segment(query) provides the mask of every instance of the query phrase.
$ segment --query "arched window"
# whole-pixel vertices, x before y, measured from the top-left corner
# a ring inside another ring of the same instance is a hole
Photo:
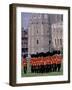
[[[37,44],[39,44],[39,40],[37,40]]]
[[[62,39],[60,39],[60,43],[62,46]]]
[[[56,38],[55,40],[55,46],[56,44]]]

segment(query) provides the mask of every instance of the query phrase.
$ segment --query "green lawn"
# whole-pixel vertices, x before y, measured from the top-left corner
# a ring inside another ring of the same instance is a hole
[[[22,69],[21,75],[22,77],[26,77],[39,76],[54,76],[59,75],[63,75],[63,63],[61,66],[61,71],[59,72],[54,72],[42,73],[27,73],[25,75]]]
[[[52,76],[59,75],[63,75],[63,72],[61,71],[59,72],[55,72],[43,73],[28,73],[24,74],[22,71],[22,77],[26,77],[37,76]]]

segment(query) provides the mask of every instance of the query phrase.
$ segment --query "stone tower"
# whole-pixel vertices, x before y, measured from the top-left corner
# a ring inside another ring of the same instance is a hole
[[[63,49],[63,16],[61,15],[56,15],[55,18],[56,18],[56,22],[51,25],[51,29],[52,35],[51,34],[52,38],[53,49],[56,50],[62,51]]]
[[[36,13],[38,14],[34,13],[36,14],[32,14],[30,18],[29,26],[28,31],[28,54],[34,54],[42,52],[46,52],[51,51],[52,47],[51,42],[51,30],[50,26],[51,26],[49,19],[48,14],[40,14]]]

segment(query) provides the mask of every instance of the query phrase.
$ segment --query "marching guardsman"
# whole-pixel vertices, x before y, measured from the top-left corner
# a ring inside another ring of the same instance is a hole
[[[43,63],[44,67],[43,72],[46,73],[47,71],[47,58],[44,58]]]
[[[50,66],[51,64],[50,72],[52,72],[52,63],[53,65],[51,58],[50,60]]]
[[[35,68],[36,73],[38,73],[38,66],[36,61],[35,64],[36,65]]]
[[[35,73],[35,62],[33,60],[33,73]]]
[[[31,63],[31,73],[34,73],[33,64],[32,60]]]
[[[23,61],[23,66],[24,74],[28,73],[27,72],[27,64],[25,58]]]
[[[34,64],[32,62],[31,67],[31,72],[34,73]]]
[[[54,70],[56,73],[57,69],[57,59],[55,58],[54,62],[55,64]]]
[[[47,61],[47,70],[45,71],[49,72],[50,70],[49,59]]]
[[[53,73],[53,60],[51,56],[51,70]]]
[[[52,57],[52,70],[54,73],[55,69],[55,59],[56,58]]]
[[[59,72],[61,68],[61,64],[62,60],[61,56],[58,56],[57,63],[57,67]]]
[[[49,59],[49,72],[51,72],[51,66],[52,68],[51,63],[51,59]]]
[[[43,73],[44,66],[42,62],[40,72]]]
[[[55,64],[54,71],[57,71],[57,61],[58,59],[56,54],[54,61]]]
[[[24,72],[26,75],[27,71],[27,64],[24,64]]]
[[[41,63],[37,62],[37,73],[40,73],[40,64]]]
[[[54,61],[53,59],[54,70],[56,73],[57,69],[57,56],[55,54],[53,57]]]

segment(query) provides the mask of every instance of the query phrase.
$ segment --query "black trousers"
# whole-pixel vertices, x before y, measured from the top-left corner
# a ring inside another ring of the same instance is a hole
[[[61,67],[61,64],[57,64],[58,71],[60,71]]]
[[[27,72],[27,67],[24,66],[23,71],[24,69],[24,74],[28,73]]]

